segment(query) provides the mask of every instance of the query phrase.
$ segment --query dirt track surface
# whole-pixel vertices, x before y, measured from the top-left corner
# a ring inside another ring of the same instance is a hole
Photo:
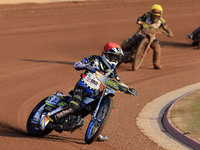
[[[115,109],[103,132],[109,137],[109,141],[102,143],[95,142],[91,145],[84,145],[84,136],[87,125],[87,118],[83,131],[77,130],[72,134],[67,132],[60,134],[53,132],[45,138],[35,138],[26,136],[26,121],[31,111],[40,100],[58,90],[66,92],[72,89],[79,78],[80,72],[73,70],[73,63],[80,60],[85,57],[94,54],[100,54],[104,44],[109,41],[120,43],[128,37],[135,33],[138,27],[135,23],[137,17],[150,9],[153,2],[146,0],[135,1],[129,0],[101,0],[103,1],[80,2],[68,2],[48,4],[4,5],[0,6],[0,39],[1,43],[0,52],[0,63],[1,103],[0,108],[1,112],[0,119],[0,145],[2,150],[8,150],[19,149],[24,150],[28,149],[32,150],[41,149],[47,150],[64,149],[108,149],[159,150],[163,149],[152,141],[139,130],[136,124],[136,118],[143,107],[154,99],[168,92],[200,81],[200,52],[191,46],[191,42],[186,35],[199,26],[200,22],[199,18],[200,14],[199,10],[200,0],[174,0],[173,2],[157,1],[153,3],[160,3],[164,9],[164,17],[174,33],[175,37],[171,39],[163,35],[159,35],[158,37],[162,46],[162,63],[163,69],[159,71],[152,69],[152,52],[150,52],[140,70],[132,73],[130,64],[122,64],[118,70],[118,73],[121,79],[125,84],[135,87],[139,94],[138,98],[117,93],[114,99],[114,103]]]
[[[19,4],[24,3],[22,4],[27,3],[49,3],[60,2],[73,1],[75,0],[1,0],[0,3],[1,4]],[[79,1],[86,1],[84,0],[76,0]]]

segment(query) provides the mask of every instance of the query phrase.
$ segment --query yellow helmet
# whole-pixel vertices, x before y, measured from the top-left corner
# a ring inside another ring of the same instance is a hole
[[[161,16],[163,12],[162,6],[158,4],[154,4],[151,9],[151,11],[152,15],[159,16]]]

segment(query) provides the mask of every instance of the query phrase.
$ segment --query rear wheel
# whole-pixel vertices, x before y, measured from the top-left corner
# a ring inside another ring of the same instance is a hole
[[[197,45],[197,49],[200,50],[200,40],[199,40]]]
[[[99,135],[103,129],[112,111],[112,107],[113,103],[112,105],[113,102],[111,97],[107,97],[109,98],[104,99],[100,105],[99,109],[97,113],[96,119],[90,121],[90,122],[87,129],[85,136],[85,142],[86,144],[90,144],[95,140],[96,140]]]
[[[52,129],[49,129],[47,128],[44,130],[43,131],[38,127],[33,126],[33,123],[32,123],[34,120],[34,118],[40,118],[41,113],[43,110],[44,105],[45,107],[45,102],[47,98],[44,99],[38,104],[37,105],[33,110],[30,115],[27,122],[27,129],[28,135],[32,136],[41,137],[42,137],[50,133],[51,131],[52,133]],[[38,121],[37,119],[36,123]]]
[[[148,38],[144,38],[140,43],[139,45],[136,53],[133,60],[132,61],[132,70],[134,71],[138,70],[142,63],[144,59],[145,55],[144,55],[146,50],[148,49],[146,49],[149,42]]]

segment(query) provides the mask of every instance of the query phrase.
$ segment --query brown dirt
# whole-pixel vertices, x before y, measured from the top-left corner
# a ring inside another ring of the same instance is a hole
[[[27,3],[51,3],[57,2],[61,2],[65,1],[63,2],[70,1],[75,1],[73,0],[1,0],[0,3],[1,4],[19,4],[24,3],[22,4]],[[84,0],[75,0],[78,1],[86,1]],[[86,0],[88,1],[90,1],[88,0]],[[91,1],[93,0],[90,0]]]
[[[138,27],[135,23],[138,16],[149,10],[153,2],[146,0],[135,1],[129,0],[100,0],[102,1],[79,2],[68,2],[49,4],[4,5],[0,6],[0,39],[1,43],[0,52],[0,60],[1,103],[0,108],[1,112],[0,119],[0,144],[2,150],[24,149],[42,149],[46,150],[65,149],[114,149],[161,150],[162,148],[152,141],[139,130],[136,124],[136,118],[144,105],[163,94],[190,84],[200,82],[199,76],[200,70],[200,52],[191,46],[191,41],[187,38],[187,34],[193,31],[200,23],[199,0],[175,0],[172,2],[157,0],[154,3],[161,3],[164,9],[164,17],[173,30],[175,37],[170,39],[163,35],[158,35],[162,46],[162,70],[153,70],[152,63],[152,51],[146,58],[140,70],[132,73],[130,64],[120,66],[118,73],[122,81],[128,85],[135,87],[139,93],[139,98],[117,93],[114,99],[115,110],[103,132],[109,137],[109,141],[102,143],[95,142],[91,145],[84,145],[84,135],[87,125],[84,126],[83,131],[76,131],[72,134],[66,132],[61,134],[53,132],[48,136],[44,138],[35,138],[26,136],[26,123],[28,115],[34,107],[41,99],[58,90],[66,92],[73,88],[81,72],[73,70],[73,63],[83,58],[92,54],[100,54],[104,44],[109,41],[120,43],[135,32]]]

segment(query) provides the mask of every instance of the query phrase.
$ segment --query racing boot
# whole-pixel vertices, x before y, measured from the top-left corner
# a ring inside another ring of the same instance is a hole
[[[53,106],[47,105],[45,107],[42,115],[39,123],[39,126],[41,130],[44,130],[46,126],[50,121],[50,120],[47,116],[49,115],[47,115],[49,111],[50,113],[53,109]]]
[[[43,131],[47,125],[50,121],[50,119],[48,118],[46,113],[42,114],[42,116],[40,120],[40,124],[38,125],[40,125],[40,129]]]
[[[154,69],[158,70],[163,68],[161,67],[163,66],[158,65],[160,66],[154,65]]]
[[[102,142],[107,140],[109,138],[106,136],[99,135],[97,139],[97,141]]]

